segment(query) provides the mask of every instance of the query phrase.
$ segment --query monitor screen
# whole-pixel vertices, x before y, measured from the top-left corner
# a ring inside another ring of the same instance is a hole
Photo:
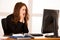
[[[42,33],[49,33],[53,32],[57,34],[58,28],[58,18],[59,10],[46,9],[44,9],[43,16],[42,29]]]

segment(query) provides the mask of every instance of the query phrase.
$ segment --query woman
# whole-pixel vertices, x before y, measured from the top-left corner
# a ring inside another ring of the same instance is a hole
[[[28,18],[28,11],[27,7],[24,3],[20,2],[16,3],[16,4],[14,8],[13,14],[7,16],[6,20],[7,22],[7,30],[5,34],[6,35],[8,35],[20,33],[28,33],[28,26],[27,28],[28,22],[27,24]]]

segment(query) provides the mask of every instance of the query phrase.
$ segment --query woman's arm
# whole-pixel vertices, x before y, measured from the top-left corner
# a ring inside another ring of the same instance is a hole
[[[29,31],[27,25],[24,24],[23,27],[23,33],[28,33]]]

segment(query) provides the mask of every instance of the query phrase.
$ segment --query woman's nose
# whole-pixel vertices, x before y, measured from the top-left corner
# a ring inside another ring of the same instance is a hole
[[[22,13],[25,14],[27,12],[25,11]]]

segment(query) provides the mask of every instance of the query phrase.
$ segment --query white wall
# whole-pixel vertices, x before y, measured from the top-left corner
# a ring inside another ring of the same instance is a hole
[[[43,9],[57,9],[58,10],[59,9],[60,11],[60,7],[59,3],[60,5],[60,0],[33,0],[32,9],[32,13],[41,13],[42,15]]]

